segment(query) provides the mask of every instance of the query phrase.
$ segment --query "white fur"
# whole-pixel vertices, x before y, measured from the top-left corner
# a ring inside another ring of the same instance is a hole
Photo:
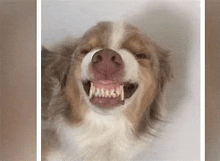
[[[89,69],[90,63],[94,54],[100,50],[102,49],[94,49],[87,54],[86,55],[83,59],[81,65],[81,72],[82,70],[81,74],[81,78],[82,80],[91,79],[92,76]]]
[[[60,152],[55,151],[50,153],[52,154],[49,158],[48,156],[49,161],[57,161],[52,159],[58,156],[60,161],[120,161],[124,161],[130,159],[138,150],[144,147],[143,140],[139,140],[132,135],[132,127],[126,118],[122,115],[116,115],[106,116],[100,115],[90,110],[85,117],[84,123],[80,126],[76,127],[69,125],[64,121],[62,117],[56,122],[59,136],[61,140],[61,147]]]
[[[111,38],[110,47],[110,48],[114,50],[118,50],[121,42],[123,38],[124,34],[124,23],[115,23],[113,26],[113,30]]]
[[[117,51],[121,56],[124,63],[125,73],[124,81],[129,81],[133,82],[133,83],[138,81],[138,77],[139,65],[137,61],[133,55],[128,51],[124,49],[121,49]]]

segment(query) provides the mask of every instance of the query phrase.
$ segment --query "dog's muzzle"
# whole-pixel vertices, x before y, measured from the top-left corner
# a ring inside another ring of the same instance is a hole
[[[89,80],[83,81],[83,85],[85,91],[89,97],[91,103],[100,108],[109,108],[116,107],[116,106],[124,104],[125,99],[126,99],[132,96],[136,90],[139,84],[135,83],[124,82],[123,79],[125,72],[124,67],[124,63],[121,56],[116,52],[110,49],[104,49],[95,53],[92,58],[90,65],[90,71],[93,79]]]

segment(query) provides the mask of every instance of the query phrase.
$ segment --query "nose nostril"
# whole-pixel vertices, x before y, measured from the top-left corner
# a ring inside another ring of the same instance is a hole
[[[97,56],[97,60],[98,62],[102,61],[102,56],[100,55]]]
[[[101,55],[97,55],[93,58],[93,62],[94,64],[102,61],[102,56]]]
[[[119,55],[114,55],[111,57],[111,61],[115,64],[117,65],[121,65],[122,64],[121,59]]]
[[[114,62],[115,62],[115,58],[116,60],[115,56],[112,56],[111,61]]]
[[[101,68],[99,67],[106,68],[111,68],[116,70],[117,67],[117,69],[121,66],[122,68],[123,63],[122,59],[120,55],[114,51],[110,49],[105,49],[101,50],[95,53],[92,58],[91,62],[95,68]]]

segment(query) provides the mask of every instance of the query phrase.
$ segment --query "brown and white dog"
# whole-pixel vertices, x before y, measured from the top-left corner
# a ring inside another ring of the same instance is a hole
[[[134,156],[137,152],[146,147],[153,133],[152,129],[158,124],[156,124],[161,118],[161,108],[160,104],[164,86],[171,76],[167,50],[163,50],[154,43],[142,32],[134,26],[124,23],[101,22],[86,32],[84,36],[73,43],[63,43],[54,53],[44,48],[42,50],[42,159],[49,161],[118,161],[128,160]]]

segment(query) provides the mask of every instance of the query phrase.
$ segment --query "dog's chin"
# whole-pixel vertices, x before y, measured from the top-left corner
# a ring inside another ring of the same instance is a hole
[[[100,111],[105,112],[111,111],[124,105],[126,101],[127,101],[133,96],[136,91],[138,87],[138,83],[122,82],[119,83],[117,82],[107,80],[93,81],[87,80],[83,80],[82,83],[84,90],[88,97],[90,102],[93,106],[94,107]]]

